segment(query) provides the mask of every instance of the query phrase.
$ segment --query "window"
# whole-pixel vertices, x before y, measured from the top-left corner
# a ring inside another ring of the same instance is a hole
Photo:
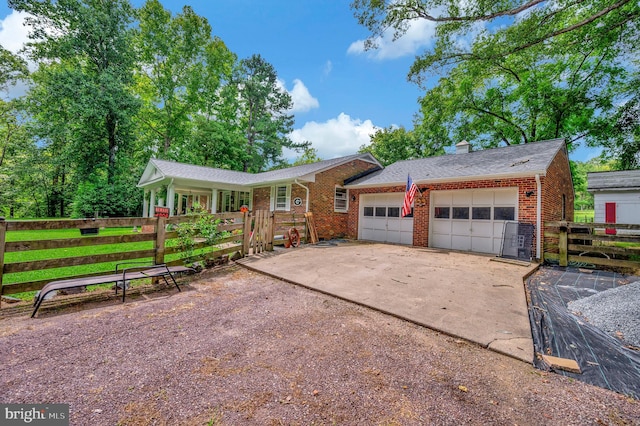
[[[400,208],[398,207],[388,207],[388,209],[387,213],[388,217],[392,217],[396,218],[400,217]]]
[[[473,207],[472,210],[472,219],[477,220],[491,220],[491,207]]]
[[[404,218],[413,218],[414,214],[414,209],[412,206],[411,209],[410,213],[404,216]]]
[[[469,219],[469,208],[467,207],[453,207],[453,219]]]
[[[244,205],[245,206],[250,207],[250,202],[251,198],[250,196],[250,192],[244,192],[240,191],[242,192],[238,192],[238,209]]]
[[[375,216],[378,217],[386,217],[386,207],[375,207]]]
[[[513,207],[494,207],[494,220],[500,220],[511,221],[515,220],[515,208]]]
[[[435,218],[440,219],[449,219],[450,217],[450,208],[448,207],[435,207],[434,216]]]
[[[334,204],[334,211],[339,212],[348,212],[348,190],[345,188],[335,187]]]
[[[285,211],[289,211],[290,209],[291,185],[279,185],[271,188],[271,206],[272,210]]]
[[[364,207],[364,216],[367,217],[373,217],[374,215],[374,208],[372,207]]]

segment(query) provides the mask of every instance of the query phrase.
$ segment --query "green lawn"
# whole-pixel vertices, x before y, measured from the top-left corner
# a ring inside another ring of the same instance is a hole
[[[154,245],[153,241],[114,244],[47,250],[37,250],[5,253],[5,264],[48,259],[56,259],[72,257],[104,254],[153,249]],[[99,272],[111,272],[115,270],[117,262],[105,262],[103,263],[29,271],[17,273],[5,274],[3,278],[3,285],[27,282],[54,279]],[[79,238],[80,234],[78,229],[65,229],[63,230],[22,231],[8,231],[6,237],[7,242]],[[133,233],[133,228],[108,228],[100,230],[99,236],[111,236],[124,235]],[[170,262],[181,258],[182,253],[175,253],[165,256],[165,261]],[[25,299],[31,299],[35,292],[28,292],[11,295]],[[207,248],[196,251],[200,255],[211,252],[213,248]],[[167,240],[167,246],[177,245],[177,240]],[[153,258],[137,259],[152,262]]]

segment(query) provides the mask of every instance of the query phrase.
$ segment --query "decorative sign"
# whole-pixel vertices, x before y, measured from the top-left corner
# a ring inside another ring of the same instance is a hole
[[[297,206],[301,206],[302,204],[302,199],[300,197],[296,197],[293,201],[294,205]]]
[[[155,212],[154,216],[157,217],[163,217],[168,218],[169,216],[169,212],[170,212],[169,208],[156,206],[155,208]]]

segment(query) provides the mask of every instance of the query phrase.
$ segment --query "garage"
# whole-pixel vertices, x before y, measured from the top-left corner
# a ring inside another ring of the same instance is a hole
[[[502,189],[490,189],[435,191],[431,192],[431,200],[429,244],[432,247],[486,253],[498,254],[501,248],[504,222],[518,220],[518,188],[504,188]]]
[[[405,244],[409,245],[413,244],[413,215],[401,218],[401,209],[404,198],[404,193],[386,193],[382,194],[364,194],[360,195],[360,202],[358,239],[382,242]]]

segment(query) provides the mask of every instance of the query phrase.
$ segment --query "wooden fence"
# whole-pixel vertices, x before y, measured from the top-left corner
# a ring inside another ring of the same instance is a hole
[[[563,222],[545,222],[545,234],[544,259],[556,261],[562,266],[567,266],[569,262],[613,268],[621,268],[633,270],[640,270],[640,225],[624,224],[590,223]]]
[[[41,289],[45,284],[53,280],[101,275],[111,270],[113,263],[140,260],[152,261],[156,263],[178,264],[183,263],[183,250],[177,243],[178,234],[170,226],[193,220],[193,216],[177,216],[169,218],[130,218],[30,221],[6,221],[0,217],[0,294],[6,295]],[[250,213],[230,213],[213,215],[222,221],[217,229],[231,234],[216,243],[216,250],[206,255],[210,259],[238,253],[243,256],[274,250],[274,235],[282,231],[283,226],[295,226],[299,229],[301,236],[305,235],[306,224],[304,216],[264,211],[257,211]],[[25,231],[70,230],[77,230],[77,237],[53,239],[34,239],[18,241],[14,238],[7,238],[12,232]],[[30,280],[15,279],[22,273],[79,266],[90,265],[92,271],[88,273],[57,275],[53,278]],[[43,255],[44,259],[5,263],[6,253],[40,251],[41,250],[56,250]],[[64,250],[110,245],[114,243],[116,248],[105,254],[90,254],[64,258]],[[123,235],[101,236],[97,231],[105,228],[127,228],[133,231]],[[117,244],[148,242],[149,248],[130,250]],[[196,250],[207,247],[207,242],[197,240],[191,249]]]

